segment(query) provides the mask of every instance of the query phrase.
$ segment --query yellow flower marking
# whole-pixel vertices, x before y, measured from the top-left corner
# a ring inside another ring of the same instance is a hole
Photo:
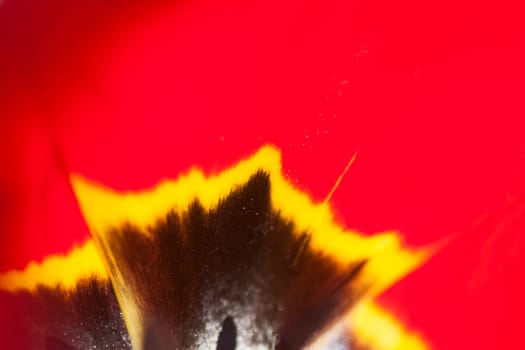
[[[0,275],[0,290],[5,290],[13,292],[19,290],[24,289],[32,291],[36,289],[38,285],[54,286],[60,284],[66,288],[74,287],[80,278],[94,275],[103,279],[107,279],[107,273],[105,267],[93,241],[90,240],[80,247],[73,248],[68,254],[62,255],[54,255],[46,257],[42,263],[30,262],[23,271],[14,270]]]
[[[109,267],[115,266],[111,252],[107,248],[107,238],[112,229],[124,223],[130,223],[143,229],[160,219],[170,210],[184,211],[195,198],[207,209],[214,207],[221,198],[225,198],[233,188],[243,185],[257,170],[263,170],[270,175],[272,205],[284,218],[294,222],[299,232],[306,231],[311,232],[311,245],[345,266],[350,263],[367,259],[367,263],[359,276],[358,282],[369,287],[363,301],[348,316],[352,329],[366,345],[378,350],[404,349],[409,350],[423,350],[429,348],[420,338],[406,330],[395,318],[368,301],[421,265],[433,253],[431,248],[413,250],[403,247],[400,235],[395,231],[366,236],[356,231],[344,229],[335,222],[329,202],[314,203],[310,197],[292,186],[282,175],[280,153],[274,146],[264,146],[252,156],[217,174],[206,175],[199,169],[195,168],[175,180],[164,180],[152,189],[133,192],[118,192],[88,180],[77,174],[71,175],[71,182],[84,216],[96,243],[89,241],[85,246],[73,250],[67,257],[50,257],[39,265],[31,263],[24,272],[10,272],[0,276],[0,288],[10,290],[22,288],[34,288],[38,283],[51,284],[61,282],[66,286],[72,286],[77,279],[92,273],[107,278],[102,261]],[[124,288],[118,287],[126,284],[119,271],[112,271],[111,278],[135,349],[142,338],[141,313],[132,294]],[[95,248],[95,244],[106,258],[101,259]]]

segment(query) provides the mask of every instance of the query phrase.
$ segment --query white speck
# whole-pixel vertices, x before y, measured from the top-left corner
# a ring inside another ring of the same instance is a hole
[[[355,55],[353,56],[359,57],[363,56],[369,53],[368,49],[362,49],[357,52],[353,54]]]

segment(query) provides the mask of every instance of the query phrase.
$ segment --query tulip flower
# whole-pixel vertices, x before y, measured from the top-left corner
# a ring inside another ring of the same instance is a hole
[[[345,295],[366,297],[339,307],[344,309],[344,327],[357,343],[375,349],[467,349],[520,348],[520,321],[525,313],[521,277],[525,250],[525,119],[520,87],[524,77],[519,10],[503,1],[491,9],[480,3],[432,4],[413,1],[214,1],[133,1],[129,2],[0,0],[0,201],[0,307],[0,332],[5,348],[18,348],[27,335],[17,322],[44,306],[26,294],[40,283],[66,289],[78,283],[77,274],[94,273],[106,283],[92,287],[109,295],[107,302],[114,312],[118,341],[107,335],[109,347],[155,348],[157,340],[184,339],[163,322],[145,317],[158,314],[136,306],[146,298],[130,281],[137,277],[137,267],[129,274],[103,222],[136,224],[141,230],[154,225],[177,203],[182,218],[195,198],[212,214],[231,199],[228,195],[267,175],[273,218],[284,219],[309,233],[311,248],[331,258],[335,271],[346,265],[346,275],[316,275],[320,290],[312,305],[327,305],[328,296],[343,295],[334,285],[344,280]],[[319,309],[298,301],[276,332],[294,348],[322,339],[343,318],[321,317]],[[229,316],[216,325],[211,346],[224,349],[243,346],[242,316]],[[161,206],[152,195],[185,182],[189,198]],[[46,348],[71,348],[72,343],[60,334],[45,339]],[[315,331],[306,333],[308,316],[317,321]],[[11,302],[17,292],[33,301]],[[68,319],[56,312],[48,325]],[[214,308],[217,300],[207,300],[204,306]],[[136,198],[136,205],[122,198]]]

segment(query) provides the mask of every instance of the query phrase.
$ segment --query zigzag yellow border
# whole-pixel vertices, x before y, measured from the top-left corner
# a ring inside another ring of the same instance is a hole
[[[294,222],[299,231],[309,231],[312,236],[311,243],[313,248],[321,251],[340,263],[345,264],[366,259],[367,263],[360,276],[360,282],[370,287],[364,302],[358,305],[348,316],[353,332],[371,348],[379,350],[424,350],[429,348],[420,337],[408,331],[392,316],[370,301],[374,297],[422,264],[432,254],[432,248],[413,250],[403,247],[400,235],[395,231],[366,236],[356,231],[346,230],[335,222],[329,202],[314,203],[308,195],[293,187],[282,175],[280,151],[275,147],[267,144],[253,155],[234,166],[219,173],[207,176],[199,169],[195,168],[175,180],[164,180],[152,189],[135,192],[117,192],[75,174],[71,176],[71,182],[85,218],[97,244],[90,240],[82,247],[73,249],[67,256],[51,256],[40,264],[31,263],[24,271],[13,271],[0,276],[0,290],[34,289],[39,284],[53,285],[61,282],[65,287],[72,286],[81,277],[93,274],[103,278],[108,276],[97,247],[102,248],[111,229],[127,221],[143,229],[162,217],[170,210],[183,211],[197,198],[205,208],[211,208],[222,198],[226,197],[232,189],[245,183],[257,170],[264,170],[270,175],[272,204],[285,218]],[[118,300],[121,305],[133,345],[139,345],[141,340],[140,313],[134,305],[133,298],[116,288]],[[119,275],[112,277],[115,288],[119,283]]]

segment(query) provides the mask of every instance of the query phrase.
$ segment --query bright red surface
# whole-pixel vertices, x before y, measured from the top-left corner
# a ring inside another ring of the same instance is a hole
[[[354,152],[360,155],[331,200],[342,224],[368,233],[398,228],[410,244],[418,246],[456,235],[454,241],[421,269],[383,295],[380,301],[427,338],[436,349],[468,349],[520,348],[520,327],[525,311],[521,278],[525,260],[525,122],[521,83],[525,80],[519,7],[504,1],[490,7],[476,3],[451,4],[414,1],[289,1],[155,2],[53,1],[7,0],[0,4],[0,167],[1,271],[22,267],[31,259],[41,260],[46,254],[66,251],[89,236],[64,175],[73,170],[118,189],[131,189],[153,185],[162,177],[175,177],[195,164],[209,171],[219,171],[270,141],[283,151],[284,170],[291,180],[318,200],[324,198]]]

